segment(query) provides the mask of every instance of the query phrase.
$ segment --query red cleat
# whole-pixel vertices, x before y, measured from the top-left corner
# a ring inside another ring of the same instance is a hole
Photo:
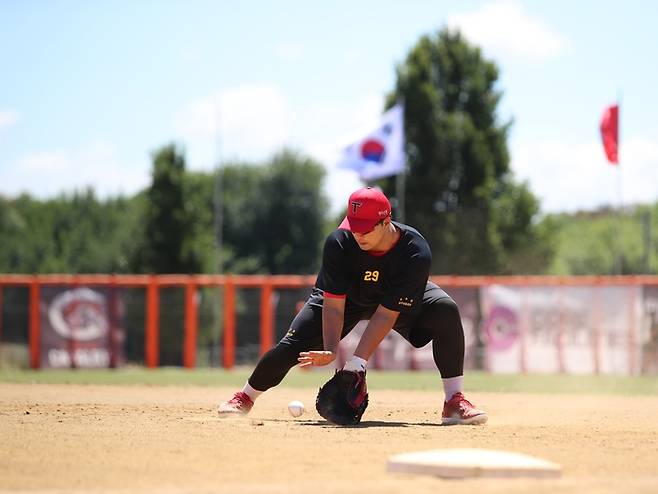
[[[245,393],[241,391],[237,391],[231,399],[219,405],[218,411],[220,415],[228,416],[229,415],[245,415],[249,413],[254,404],[250,397]]]
[[[462,393],[458,392],[453,395],[450,400],[444,403],[442,415],[442,425],[480,425],[486,423],[488,416],[484,411],[478,409],[466,399]]]

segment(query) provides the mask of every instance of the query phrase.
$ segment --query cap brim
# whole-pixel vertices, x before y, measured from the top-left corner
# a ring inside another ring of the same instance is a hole
[[[343,229],[357,233],[363,234],[369,232],[374,229],[379,220],[367,220],[354,218],[350,218],[346,216],[338,227],[338,229]]]

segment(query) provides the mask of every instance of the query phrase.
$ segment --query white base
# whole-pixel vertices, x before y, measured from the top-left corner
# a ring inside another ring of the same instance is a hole
[[[388,460],[387,469],[390,472],[433,475],[446,478],[501,477],[518,477],[555,478],[561,475],[562,467],[558,464],[523,454],[504,451],[476,449],[442,449],[408,453],[391,456]]]

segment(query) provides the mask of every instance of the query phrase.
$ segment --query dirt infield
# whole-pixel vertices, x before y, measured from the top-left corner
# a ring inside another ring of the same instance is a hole
[[[249,418],[222,420],[215,415],[215,404],[234,390],[223,388],[185,387],[0,384],[0,492],[197,493],[394,493],[579,493],[658,492],[658,397],[494,394],[470,394],[472,399],[490,412],[490,423],[481,427],[439,427],[439,393],[387,391],[371,391],[371,404],[359,428],[330,427],[313,410],[314,389],[275,388],[261,397]],[[535,455],[563,464],[564,476],[556,480],[484,480],[453,481],[385,472],[386,457],[402,452],[451,447],[474,447],[511,450]],[[302,400],[311,410],[298,419],[291,418],[285,406],[292,399]]]

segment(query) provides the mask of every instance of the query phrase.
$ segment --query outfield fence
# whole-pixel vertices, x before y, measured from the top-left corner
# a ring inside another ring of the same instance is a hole
[[[34,369],[50,367],[119,367],[132,362],[152,369],[162,365],[180,365],[188,369],[204,365],[231,368],[237,364],[252,364],[287,331],[290,320],[303,303],[315,281],[315,276],[277,275],[0,275],[0,358],[10,345],[27,347],[27,365]],[[607,276],[551,277],[546,276],[478,277],[440,276],[431,278],[452,296],[459,304],[466,337],[466,368],[502,373],[654,374],[658,372],[658,276]],[[373,356],[372,366],[383,369],[434,369],[431,344],[418,350],[410,347],[397,333],[390,332]],[[364,325],[360,325],[342,342],[339,363],[351,352]]]

